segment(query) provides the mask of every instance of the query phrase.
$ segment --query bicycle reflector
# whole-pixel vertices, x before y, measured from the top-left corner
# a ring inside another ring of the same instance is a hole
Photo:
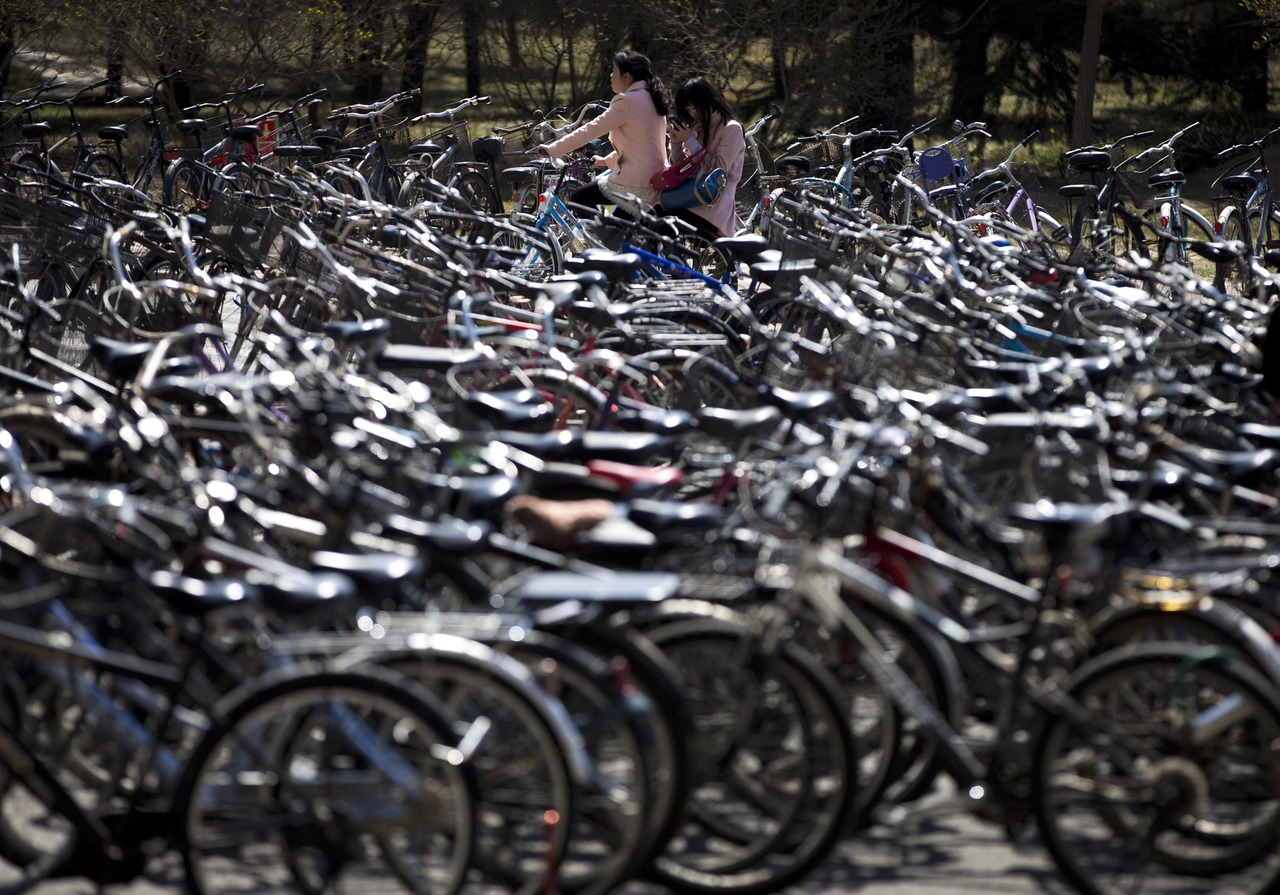
[[[1160,225],[1162,229],[1169,227],[1169,217],[1166,215],[1160,215]]]
[[[766,195],[761,198],[761,207],[766,210],[770,207],[771,203],[771,197]]]
[[[1221,236],[1223,232],[1223,226],[1221,220],[1214,220],[1213,228],[1215,235]]]

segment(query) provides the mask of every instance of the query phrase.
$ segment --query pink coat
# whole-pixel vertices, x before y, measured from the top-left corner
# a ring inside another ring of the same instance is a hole
[[[713,121],[709,138],[710,151],[700,170],[699,174],[711,169],[714,164],[724,168],[727,176],[722,190],[715,203],[709,206],[696,206],[689,210],[713,224],[721,236],[733,235],[734,230],[736,189],[742,177],[745,155],[745,139],[742,125],[736,120],[725,121],[718,114]],[[689,152],[684,143],[672,148],[671,161],[673,165],[687,156]]]
[[[651,177],[667,165],[666,138],[666,121],[655,109],[646,81],[636,81],[623,93],[615,94],[606,110],[596,117],[548,145],[549,156],[556,158],[607,134],[614,150],[606,157],[606,164],[615,172],[613,181],[623,186],[648,187]]]

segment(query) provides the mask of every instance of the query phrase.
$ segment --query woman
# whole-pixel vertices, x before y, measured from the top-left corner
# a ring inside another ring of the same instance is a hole
[[[677,217],[711,236],[728,236],[733,234],[735,215],[735,193],[742,176],[745,154],[745,138],[741,123],[718,89],[701,77],[687,80],[677,91],[674,103],[678,116],[669,126],[672,147],[671,163],[676,164],[703,146],[710,147],[699,173],[720,167],[727,173],[724,185],[715,202],[708,206],[668,210],[657,207],[654,212]]]
[[[665,120],[670,108],[669,92],[660,79],[652,73],[649,59],[637,51],[620,51],[613,58],[610,82],[614,95],[607,109],[598,116],[555,141],[538,146],[538,151],[552,158],[557,158],[607,134],[613,149],[607,156],[593,156],[593,165],[608,169],[592,183],[574,192],[569,199],[571,203],[587,206],[615,205],[649,210],[657,201],[657,193],[649,185],[650,178],[667,165]]]

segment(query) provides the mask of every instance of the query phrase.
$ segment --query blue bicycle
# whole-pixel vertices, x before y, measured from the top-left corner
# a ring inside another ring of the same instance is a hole
[[[566,271],[566,258],[587,259],[584,266],[604,268],[630,282],[685,282],[710,287],[720,294],[733,291],[737,270],[715,240],[674,219],[654,219],[642,214],[632,219],[616,217],[581,217],[564,198],[572,191],[568,185],[590,181],[589,163],[580,158],[561,165],[549,160],[536,160],[540,183],[537,211],[532,215],[513,214],[512,222],[537,237],[523,242],[518,231],[495,234],[494,243],[509,248],[519,244],[523,252],[511,262],[511,272],[528,280],[541,281]],[[558,171],[550,188],[546,188],[547,174],[552,170]]]

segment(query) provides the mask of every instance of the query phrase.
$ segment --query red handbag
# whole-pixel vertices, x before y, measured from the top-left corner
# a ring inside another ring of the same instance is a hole
[[[709,151],[709,147],[703,147],[682,160],[663,169],[654,175],[650,181],[650,185],[655,191],[660,192],[673,189],[686,183],[697,171]]]

